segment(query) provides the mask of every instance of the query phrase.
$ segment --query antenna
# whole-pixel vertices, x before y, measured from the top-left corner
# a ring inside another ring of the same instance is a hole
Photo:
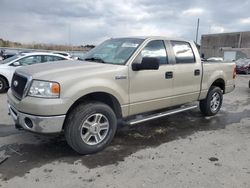
[[[196,44],[198,40],[199,29],[199,25],[200,19],[198,17],[197,24],[196,37]]]

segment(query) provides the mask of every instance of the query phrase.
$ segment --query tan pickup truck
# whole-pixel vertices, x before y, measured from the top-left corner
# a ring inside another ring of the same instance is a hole
[[[197,108],[192,102],[199,101],[201,112],[208,117],[214,115],[219,111],[222,104],[223,94],[233,91],[235,87],[235,64],[231,62],[206,63],[201,62],[199,54],[194,43],[190,41],[160,37],[136,37],[132,38],[116,38],[107,40],[86,54],[85,61],[49,63],[20,68],[15,73],[12,80],[11,88],[8,92],[9,113],[16,123],[16,127],[39,133],[57,133],[64,132],[68,144],[76,151],[82,154],[94,153],[103,149],[111,142],[116,132],[118,120],[132,125],[176,113]]]

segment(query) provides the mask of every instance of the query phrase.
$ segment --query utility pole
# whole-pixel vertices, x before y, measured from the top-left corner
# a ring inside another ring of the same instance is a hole
[[[196,37],[196,44],[198,42],[198,38],[199,30],[199,25],[200,19],[198,18],[197,24]]]

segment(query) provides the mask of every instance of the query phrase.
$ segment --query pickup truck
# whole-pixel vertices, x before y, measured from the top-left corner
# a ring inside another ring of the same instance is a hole
[[[107,40],[86,54],[84,61],[47,63],[28,66],[16,70],[12,80],[11,87],[8,92],[8,101],[9,113],[13,118],[17,127],[37,133],[64,133],[67,143],[77,152],[81,154],[90,154],[104,149],[112,140],[117,130],[118,122],[125,122],[132,125],[180,112],[197,108],[195,101],[199,101],[200,110],[206,116],[213,116],[221,109],[223,95],[234,90],[236,73],[235,64],[231,62],[207,63],[201,62],[199,54],[195,44],[191,41],[161,37],[134,37],[132,38],[115,38]]]

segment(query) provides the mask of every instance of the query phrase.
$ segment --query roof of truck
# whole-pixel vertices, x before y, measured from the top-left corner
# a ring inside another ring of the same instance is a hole
[[[188,40],[181,38],[170,37],[162,36],[131,36],[127,37],[117,37],[117,39],[122,38],[133,38],[144,39],[144,40],[149,39],[153,39],[157,40],[155,39],[166,40],[173,40],[180,41],[193,42],[192,40]]]

